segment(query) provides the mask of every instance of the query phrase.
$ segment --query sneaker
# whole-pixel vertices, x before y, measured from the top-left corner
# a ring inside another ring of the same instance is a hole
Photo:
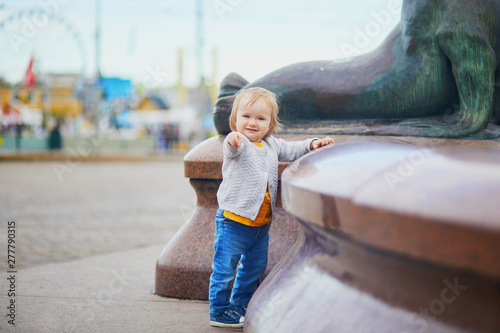
[[[242,316],[243,318],[246,315],[247,305],[235,305],[233,303],[231,309]]]
[[[223,327],[240,328],[244,326],[244,318],[238,313],[230,309],[227,309],[220,314],[216,316],[210,316],[210,325],[214,327]]]

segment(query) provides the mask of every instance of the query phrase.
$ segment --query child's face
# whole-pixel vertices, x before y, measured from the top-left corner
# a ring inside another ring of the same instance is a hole
[[[271,122],[272,110],[270,106],[266,103],[264,99],[260,98],[252,105],[245,106],[247,101],[243,100],[241,102],[241,107],[237,110],[236,121],[236,127],[237,131],[243,134],[252,142],[259,142],[266,134],[269,130]]]

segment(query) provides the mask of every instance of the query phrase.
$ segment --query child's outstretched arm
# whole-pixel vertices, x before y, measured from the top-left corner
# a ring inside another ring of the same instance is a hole
[[[249,140],[245,138],[243,134],[236,132],[232,132],[227,135],[227,136],[224,141],[223,146],[223,150],[224,156],[228,157],[229,158],[234,158],[238,156],[243,152],[245,144],[244,140]]]
[[[311,150],[315,150],[321,147],[331,144],[335,144],[335,142],[332,138],[328,137],[326,137],[322,139],[317,139],[312,141],[310,145]]]
[[[228,143],[234,148],[239,148],[241,144],[242,140],[242,134],[241,134],[237,132],[232,132],[228,134],[227,139]]]

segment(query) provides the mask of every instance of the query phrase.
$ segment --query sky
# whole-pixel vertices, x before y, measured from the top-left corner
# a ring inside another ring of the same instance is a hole
[[[22,80],[31,56],[35,58],[36,70],[41,73],[60,72],[80,73],[91,79],[97,72],[96,57],[96,17],[101,16],[99,67],[103,76],[127,79],[150,88],[171,86],[179,80],[178,61],[179,49],[183,52],[182,80],[186,86],[196,86],[200,73],[210,82],[219,83],[229,72],[236,72],[251,82],[278,68],[304,61],[347,58],[367,52],[379,45],[399,21],[402,0],[161,0],[0,0],[0,76],[13,83]],[[196,15],[200,7],[202,15]],[[201,53],[199,46],[199,39],[202,43]]]

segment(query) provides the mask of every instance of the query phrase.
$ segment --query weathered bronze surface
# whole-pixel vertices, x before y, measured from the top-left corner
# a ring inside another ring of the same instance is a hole
[[[344,62],[324,61],[314,61],[294,64],[277,70],[250,84],[236,73],[229,74],[222,82],[219,98],[215,106],[214,122],[219,133],[226,134],[230,131],[228,120],[235,94],[241,89],[258,86],[266,88],[276,93],[280,100],[280,118],[286,125],[286,131],[293,133],[327,133],[397,135],[436,137],[460,137],[474,135],[479,138],[488,138],[500,136],[500,129],[493,123],[500,124],[500,75],[497,69],[500,62],[500,3],[496,0],[404,0],[401,21],[376,50]]]

